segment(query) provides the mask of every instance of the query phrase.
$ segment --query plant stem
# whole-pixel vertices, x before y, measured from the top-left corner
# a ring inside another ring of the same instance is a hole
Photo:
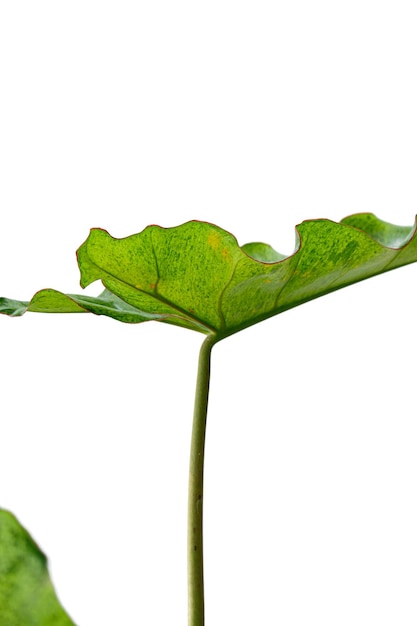
[[[204,626],[204,587],[203,564],[203,492],[204,452],[210,373],[210,362],[211,350],[216,340],[213,335],[209,335],[202,344],[199,357],[192,432],[189,475],[188,514],[188,626]]]

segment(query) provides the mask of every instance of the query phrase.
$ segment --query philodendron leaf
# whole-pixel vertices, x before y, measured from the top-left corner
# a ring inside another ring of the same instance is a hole
[[[106,315],[122,321],[135,323],[153,319],[185,327],[221,338],[298,305],[348,285],[417,260],[416,224],[412,227],[394,226],[367,213],[351,215],[338,223],[325,219],[305,221],[296,228],[297,239],[295,252],[286,258],[264,243],[252,243],[240,247],[232,234],[210,223],[192,221],[173,228],[149,226],[140,233],[121,239],[114,239],[104,230],[94,228],[78,252],[82,288],[100,279],[106,290],[98,297],[67,295],[49,289],[38,292],[29,303],[0,298],[0,312],[16,317],[26,311],[49,312],[89,312]]]
[[[10,512],[0,509],[0,626],[75,626],[60,604],[54,590],[48,573],[46,558],[39,548],[27,532]]]

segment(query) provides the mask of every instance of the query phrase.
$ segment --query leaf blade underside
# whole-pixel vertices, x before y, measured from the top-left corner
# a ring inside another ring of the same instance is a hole
[[[28,302],[0,298],[0,312],[13,316],[22,315],[25,311],[48,312],[90,312],[130,323],[155,320],[177,325],[222,338],[267,318],[343,287],[417,260],[416,224],[412,227],[398,226],[382,221],[367,212],[346,217],[339,223],[323,219],[302,222],[296,229],[297,241],[294,253],[285,257],[266,244],[256,243],[239,246],[234,236],[213,224],[194,221],[172,228],[149,226],[140,233],[121,239],[112,238],[104,229],[93,229],[77,252],[82,288],[100,279],[106,290],[96,298],[80,295],[66,295],[54,290],[41,290]]]
[[[10,512],[0,509],[0,623],[9,626],[76,626],[59,603],[48,573],[46,558],[42,552],[27,532]]]

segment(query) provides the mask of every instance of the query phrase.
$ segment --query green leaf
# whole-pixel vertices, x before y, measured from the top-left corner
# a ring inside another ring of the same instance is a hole
[[[44,290],[37,293],[29,303],[0,298],[0,312],[17,317],[26,311],[49,312],[90,312],[109,316],[121,321],[136,323],[152,319],[181,326],[222,338],[281,312],[345,286],[417,260],[416,227],[396,226],[383,221],[368,213],[351,215],[338,223],[325,219],[305,221],[296,228],[297,239],[295,252],[286,258],[266,244],[256,242],[239,247],[234,235],[212,224],[194,221],[172,228],[149,226],[140,233],[121,239],[114,239],[103,229],[93,229],[78,251],[82,288],[99,279],[106,290],[97,298],[63,294],[53,290]]]
[[[0,622],[2,626],[74,626],[74,622],[69,617],[60,604],[52,585],[47,569],[47,559],[27,532],[10,512],[0,509]]]

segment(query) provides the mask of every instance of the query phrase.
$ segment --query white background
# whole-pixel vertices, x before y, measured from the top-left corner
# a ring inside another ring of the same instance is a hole
[[[171,227],[193,218],[211,221],[233,232],[241,243],[262,239],[288,255],[294,249],[294,225],[305,219],[326,217],[337,220],[352,212],[369,211],[390,222],[412,225],[416,211],[417,121],[417,21],[413,2],[238,2],[61,2],[1,2],[0,7],[0,294],[25,300],[43,286],[79,292],[75,250],[96,225],[121,238],[153,223]],[[416,624],[417,435],[415,401],[415,328],[417,267],[409,266],[309,303],[224,341],[214,349],[207,447],[205,514],[207,626],[270,624],[274,626]],[[29,314],[21,319],[0,318],[1,410],[0,505],[14,511],[48,555],[59,598],[79,626],[186,624],[186,503],[188,452],[199,334],[156,323],[131,326],[88,315],[52,316]]]

